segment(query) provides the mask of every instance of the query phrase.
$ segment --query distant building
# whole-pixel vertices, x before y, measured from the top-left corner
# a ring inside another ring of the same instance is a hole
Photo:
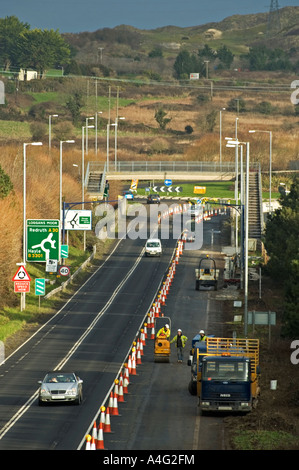
[[[19,76],[18,74],[18,79],[21,81],[28,81],[39,78],[38,77],[38,75],[37,71],[25,69],[20,69]]]

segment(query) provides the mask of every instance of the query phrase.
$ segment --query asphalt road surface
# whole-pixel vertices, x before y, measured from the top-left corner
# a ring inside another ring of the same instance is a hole
[[[176,239],[163,240],[163,255],[159,258],[145,258],[143,252],[144,240],[128,238],[118,242],[114,251],[103,264],[55,316],[29,340],[0,366],[0,450],[74,450],[78,448],[105,398],[129,351],[133,340],[140,327],[167,270],[176,244]],[[198,414],[196,398],[189,395],[187,388],[191,370],[184,364],[177,364],[174,351],[170,364],[154,364],[152,346],[148,344],[138,374],[130,384],[130,393],[127,397],[127,402],[122,404],[122,416],[113,418],[117,423],[113,422],[114,432],[107,438],[107,449],[183,449],[222,448],[222,419],[216,418],[205,422]],[[221,328],[221,307],[209,292],[197,292],[194,288],[194,269],[199,253],[186,250],[180,261],[171,294],[168,299],[166,315],[170,314],[173,331],[180,326],[189,339],[201,328],[209,329],[210,319]],[[75,371],[83,380],[84,397],[81,406],[59,404],[39,408],[37,398],[38,383],[48,370],[61,369]],[[210,230],[220,227],[221,215],[204,223],[205,240],[210,244]],[[216,235],[213,248],[217,248]],[[203,441],[201,433],[205,434]]]

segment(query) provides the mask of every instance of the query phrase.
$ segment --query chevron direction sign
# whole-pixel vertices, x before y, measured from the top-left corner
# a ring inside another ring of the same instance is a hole
[[[155,186],[152,188],[154,192],[160,192],[164,193],[167,192],[174,193],[172,192],[178,193],[182,191],[182,187],[176,186],[178,187],[169,186],[165,186],[159,187]]]
[[[45,279],[41,278],[36,278],[35,281],[35,295],[45,295]]]

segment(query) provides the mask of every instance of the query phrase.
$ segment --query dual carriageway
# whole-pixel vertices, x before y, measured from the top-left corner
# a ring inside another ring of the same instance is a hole
[[[170,238],[162,241],[164,254],[159,258],[148,258],[144,256],[144,240],[127,238],[116,241],[113,249],[100,266],[60,310],[0,367],[0,450],[68,450],[85,449],[86,435],[91,433],[95,421],[99,424],[101,405],[106,406],[115,380],[123,369],[134,342],[160,289],[171,264],[177,245],[177,240]],[[211,334],[222,335],[222,302],[214,291],[195,291],[194,273],[201,251],[214,253],[220,259],[221,247],[229,244],[222,230],[225,216],[220,214],[203,221],[203,250],[184,250],[176,267],[175,276],[162,313],[171,318],[172,337],[180,327],[188,338],[183,364],[177,363],[176,352],[173,346],[170,363],[154,363],[153,340],[147,339],[143,350],[142,363],[136,367],[136,375],[130,377],[128,392],[118,407],[120,416],[111,416],[112,433],[104,433],[104,445],[106,450],[216,450],[225,448],[223,421],[221,417],[204,417],[199,414],[196,397],[190,395],[188,391],[190,372],[187,362],[192,337],[202,328]],[[46,372],[55,369],[76,371],[83,381],[83,403],[79,406],[62,405],[39,407],[37,397],[37,382],[42,379]],[[211,231],[218,233],[211,248]]]

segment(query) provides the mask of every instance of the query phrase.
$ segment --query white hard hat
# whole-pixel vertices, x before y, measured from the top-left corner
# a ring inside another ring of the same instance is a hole
[[[200,330],[199,334],[204,334],[204,330]]]
[[[167,324],[164,325],[166,326],[164,327],[169,328],[169,325]]]
[[[179,332],[182,332],[182,330],[180,329],[176,330]]]

